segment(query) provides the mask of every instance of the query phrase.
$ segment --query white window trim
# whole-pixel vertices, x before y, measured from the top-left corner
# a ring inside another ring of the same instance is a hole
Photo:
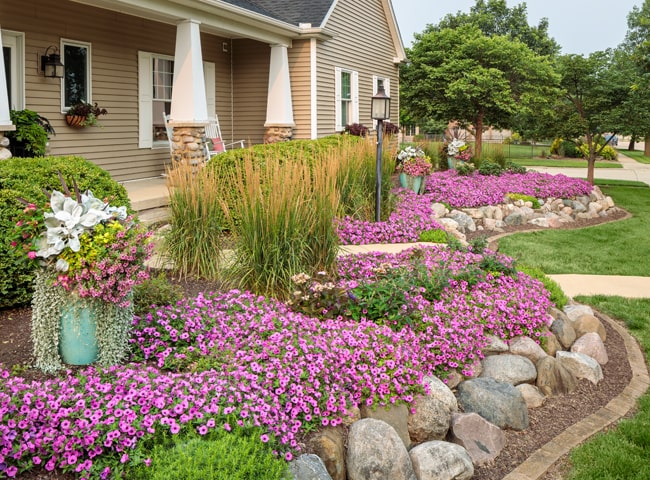
[[[138,77],[139,131],[139,140],[138,144],[139,148],[169,148],[169,141],[154,141],[152,129],[152,108],[153,96],[152,89],[153,63],[152,61],[154,57],[173,61],[174,57],[169,55],[159,54],[150,52],[138,51]],[[211,62],[203,62],[204,76],[206,88],[206,98],[208,117],[210,119],[216,119],[216,65]]]
[[[9,98],[9,108],[12,110],[23,110],[25,107],[25,54],[24,56],[25,34],[22,32],[12,31],[3,29],[1,32],[2,36],[2,43],[3,47],[8,47],[12,49],[11,67],[12,98]]]
[[[386,77],[375,75],[373,75],[372,80],[372,87],[373,97],[378,91],[378,81],[383,79],[384,85],[384,90],[386,95],[390,97],[390,79]],[[377,128],[377,120],[373,120],[373,129],[376,130]],[[393,101],[391,98],[391,102]]]
[[[60,48],[61,61],[65,64],[64,51],[65,45],[88,49],[87,50],[86,77],[88,82],[87,89],[87,97],[85,101],[88,103],[92,103],[92,49],[90,43],[68,39],[61,39]],[[61,80],[61,112],[66,113],[70,106],[65,104],[65,75]]]
[[[347,72],[351,74],[351,82],[352,112],[351,123],[359,123],[359,75],[357,71],[350,70],[338,67],[335,67],[335,129],[338,133],[345,129],[345,125],[342,125],[341,96],[341,72]]]

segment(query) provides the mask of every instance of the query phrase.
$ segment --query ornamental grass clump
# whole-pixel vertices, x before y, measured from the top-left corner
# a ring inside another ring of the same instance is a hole
[[[310,165],[300,159],[284,159],[268,156],[263,165],[255,163],[251,154],[244,158],[240,168],[236,168],[224,180],[235,187],[227,193],[235,196],[223,198],[221,205],[237,240],[233,260],[228,266],[225,273],[227,279],[238,287],[282,299],[288,297],[291,285],[291,276],[306,270],[328,270],[334,263],[338,249],[338,239],[332,222],[339,208],[339,196],[336,186],[338,164],[331,162],[321,162]]]
[[[183,277],[192,276],[214,280],[220,278],[221,249],[223,245],[223,236],[227,226],[221,206],[221,199],[224,195],[225,185],[222,178],[223,165],[216,163],[209,168],[196,168],[186,163],[178,162],[168,172],[167,186],[170,192],[170,230],[165,234],[161,249],[164,256],[170,259],[176,272]]]
[[[151,234],[127,214],[126,207],[115,207],[93,196],[91,191],[80,192],[75,181],[73,193],[69,190],[64,178],[59,176],[64,192],[55,190],[48,194],[49,203],[41,207],[20,198],[26,206],[23,212],[23,218],[16,223],[16,235],[22,240],[21,251],[25,260],[38,263],[32,307],[32,336],[37,367],[49,373],[63,367],[59,355],[59,321],[62,309],[69,305],[74,310],[89,308],[97,317],[97,339],[99,350],[99,362],[105,365],[116,363],[124,359],[128,345],[129,327],[133,311],[132,289],[149,277],[143,263],[150,257],[153,246],[149,241]]]

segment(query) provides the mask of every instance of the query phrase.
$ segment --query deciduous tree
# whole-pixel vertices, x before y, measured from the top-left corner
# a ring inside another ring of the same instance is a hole
[[[484,127],[508,128],[512,126],[516,115],[551,101],[558,79],[548,59],[537,54],[520,41],[501,35],[487,35],[477,26],[469,25],[463,28],[430,29],[425,33],[416,35],[416,40],[408,53],[409,62],[401,71],[402,106],[415,118],[432,118],[445,121],[456,120],[474,134],[476,141],[475,149],[477,157],[481,156],[482,134]]]

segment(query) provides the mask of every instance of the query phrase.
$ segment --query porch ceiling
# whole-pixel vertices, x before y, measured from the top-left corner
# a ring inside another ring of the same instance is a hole
[[[230,4],[220,0],[71,0],[78,3],[170,24],[175,24],[180,21],[189,19],[198,20],[201,24],[201,31],[229,38],[248,38],[271,44],[283,44],[291,46],[292,39],[307,36],[318,36],[322,33],[312,28],[308,30],[261,15]]]

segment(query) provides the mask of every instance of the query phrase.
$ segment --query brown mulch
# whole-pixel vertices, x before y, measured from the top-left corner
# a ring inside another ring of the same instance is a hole
[[[631,379],[631,373],[624,344],[619,334],[604,322],[607,332],[606,346],[609,357],[609,363],[603,367],[604,380],[596,386],[585,380],[580,382],[577,391],[571,394],[547,399],[544,406],[529,411],[530,427],[522,432],[506,430],[506,446],[497,459],[489,466],[477,467],[473,478],[479,480],[499,480],[515,468],[539,448],[575,423],[598,410],[622,391]],[[31,309],[27,307],[0,309],[0,364],[5,368],[17,368],[23,372],[32,361],[32,345],[30,336],[31,324]],[[17,477],[24,480],[73,480],[75,476],[54,472],[46,472],[41,469],[34,469]],[[203,290],[214,291],[216,285],[194,280],[181,280],[170,276],[173,282],[181,286],[188,296],[194,295]],[[627,215],[623,210],[604,219],[581,220],[573,224],[567,224],[567,228],[580,228],[623,218]],[[568,467],[565,459],[548,472],[543,480],[554,480],[562,478],[562,472]],[[529,225],[521,227],[509,227],[507,232],[537,230]],[[467,237],[470,239],[485,234],[485,232],[477,232]],[[28,377],[34,373],[29,371]]]

